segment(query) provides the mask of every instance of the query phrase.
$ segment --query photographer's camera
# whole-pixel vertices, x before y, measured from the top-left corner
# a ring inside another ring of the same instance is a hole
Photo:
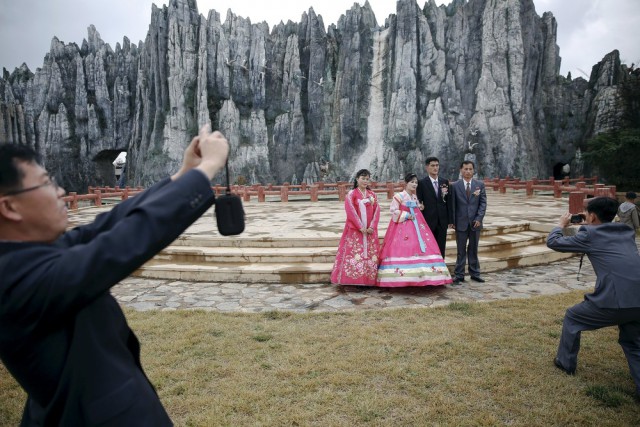
[[[572,214],[570,219],[570,223],[573,224],[579,224],[584,222],[586,218],[587,217],[583,214]]]

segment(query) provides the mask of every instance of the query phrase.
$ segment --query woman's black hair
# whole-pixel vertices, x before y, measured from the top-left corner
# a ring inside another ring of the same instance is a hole
[[[366,169],[360,169],[356,174],[354,178],[354,182],[353,189],[357,188],[358,187],[357,178],[361,176],[371,176],[370,172]]]
[[[414,173],[408,173],[405,177],[404,179],[406,183],[409,183],[413,178],[417,178],[417,175]]]

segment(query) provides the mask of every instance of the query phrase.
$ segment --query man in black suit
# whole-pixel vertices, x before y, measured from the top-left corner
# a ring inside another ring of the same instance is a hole
[[[435,157],[428,157],[425,162],[426,177],[419,181],[416,193],[421,206],[422,213],[436,240],[442,256],[444,259],[445,255],[447,232],[448,228],[453,228],[453,216],[452,205],[449,201],[449,180],[439,177],[439,160]]]
[[[636,244],[634,230],[625,224],[612,222],[617,212],[618,206],[617,200],[606,197],[597,197],[590,200],[586,208],[583,224],[574,236],[563,236],[563,229],[569,225],[571,214],[567,213],[560,218],[558,225],[548,235],[547,246],[555,251],[587,254],[596,275],[595,291],[585,295],[583,301],[566,310],[558,349],[554,364],[560,369],[570,375],[575,374],[582,331],[594,330],[609,326],[619,326],[619,342],[625,354],[636,388],[636,397],[640,397],[640,258]]]
[[[109,290],[173,241],[215,202],[210,181],[225,164],[229,148],[223,135],[203,127],[186,149],[181,169],[176,174],[97,217],[93,223],[65,232],[68,223],[64,191],[40,164],[34,151],[20,144],[0,144],[0,360],[28,394],[21,425],[146,426],[173,425],[141,366],[139,341],[127,324],[124,314]]]

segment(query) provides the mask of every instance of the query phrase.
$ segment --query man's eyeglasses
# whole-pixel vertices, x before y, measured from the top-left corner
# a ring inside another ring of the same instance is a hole
[[[9,191],[1,195],[6,196],[16,195],[32,191],[40,188],[45,187],[50,185],[53,186],[56,191],[59,187],[59,186],[54,177],[50,177],[48,181],[42,184],[22,189]]]

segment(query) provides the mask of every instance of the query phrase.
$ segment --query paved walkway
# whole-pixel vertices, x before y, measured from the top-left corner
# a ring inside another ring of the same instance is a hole
[[[447,305],[452,302],[489,301],[516,298],[529,298],[534,296],[563,293],[578,289],[591,290],[596,279],[586,256],[579,281],[577,277],[579,258],[575,257],[548,265],[531,267],[484,274],[487,283],[481,284],[467,280],[462,286],[442,286],[430,288],[411,288],[395,289],[365,288],[350,286],[334,286],[326,284],[298,285],[224,283],[193,283],[164,280],[154,280],[135,278],[126,279],[111,290],[114,295],[123,305],[139,310],[152,310],[201,309],[225,312],[261,312],[275,310],[298,312],[323,312],[408,307],[434,307]]]
[[[201,309],[225,312],[260,312],[274,310],[301,312],[326,312],[404,307],[437,307],[456,301],[491,301],[514,298],[522,298],[567,292],[577,289],[587,291],[592,289],[595,279],[590,263],[586,257],[579,281],[577,277],[579,258],[575,257],[543,266],[527,267],[482,274],[487,283],[481,284],[467,280],[462,286],[443,286],[431,288],[380,289],[320,284],[289,285],[244,283],[192,283],[179,281],[128,278],[112,289],[114,296],[124,305],[139,310],[154,310]],[[273,203],[259,203],[252,201],[245,204],[247,227],[245,233],[238,239],[259,238],[279,239],[338,236],[344,223],[343,203],[336,201]],[[550,228],[568,207],[567,199],[558,199],[545,195],[527,198],[522,194],[500,194],[489,190],[486,226],[522,221],[534,221],[540,227]],[[194,237],[215,235],[214,221],[208,212],[184,234]],[[71,216],[72,222],[78,224],[92,220],[96,213],[107,208],[99,209],[92,208],[81,211]],[[388,222],[387,201],[380,199],[383,206],[380,228],[382,234]]]

